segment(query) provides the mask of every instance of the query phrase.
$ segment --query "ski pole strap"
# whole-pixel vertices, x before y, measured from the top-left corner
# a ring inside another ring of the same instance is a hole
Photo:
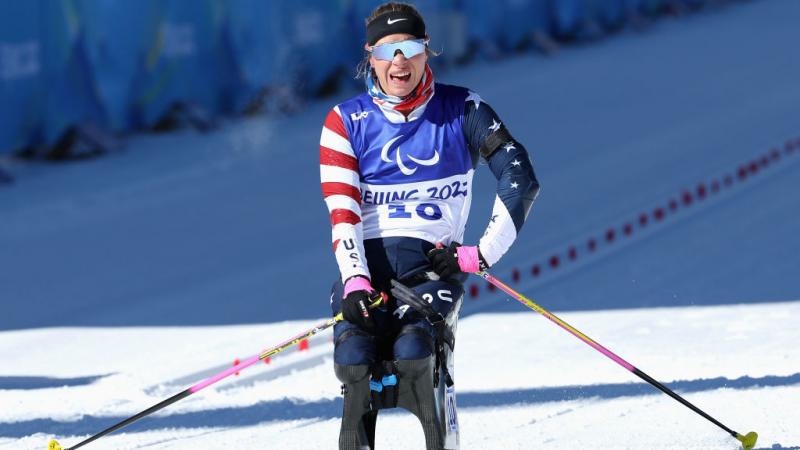
[[[390,282],[392,287],[391,292],[395,297],[413,308],[422,315],[437,332],[437,336],[442,336],[452,350],[454,346],[454,337],[451,330],[446,325],[445,317],[437,311],[425,300],[414,291],[393,278]]]
[[[441,340],[450,347],[450,351],[454,351],[455,338],[453,333],[444,320],[443,321],[432,324],[437,334],[437,340]]]
[[[453,378],[447,368],[447,362],[444,357],[444,347],[446,343],[450,347],[450,352],[455,348],[456,340],[452,330],[448,327],[445,318],[426,301],[410,288],[397,280],[391,280],[392,287],[391,291],[395,298],[412,307],[424,317],[433,328],[436,335],[435,343],[434,341],[436,362],[435,366],[439,368],[444,376],[445,383],[447,383],[447,387],[453,386]],[[439,384],[439,372],[434,372],[433,381],[434,386]]]
[[[436,347],[435,357],[436,359],[436,364],[440,369],[445,378],[446,387],[453,387],[454,382],[447,366],[446,360],[444,357],[444,346],[445,340],[437,330]],[[438,385],[438,373],[435,373],[434,382],[434,386]],[[453,346],[448,342],[452,350]],[[450,333],[451,337],[452,333]]]
[[[449,346],[452,352],[454,348],[455,339],[451,329],[447,325],[445,318],[430,305],[427,301],[420,297],[417,293],[397,280],[391,279],[391,292],[395,297],[413,308],[425,317],[428,322],[434,329],[436,337],[435,340],[435,355],[436,361],[435,365],[441,369],[441,373],[444,375],[447,386],[451,387],[454,383],[447,367],[446,361],[444,357],[445,344]],[[438,384],[438,371],[434,375],[434,385]]]

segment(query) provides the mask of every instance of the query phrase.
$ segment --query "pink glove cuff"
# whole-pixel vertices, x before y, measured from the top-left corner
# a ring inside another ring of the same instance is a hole
[[[368,292],[373,292],[374,290],[371,285],[370,280],[360,276],[354,276],[346,281],[344,288],[343,296],[346,297],[350,293],[354,291],[360,290],[364,290]]]
[[[477,246],[461,246],[457,247],[458,263],[462,272],[472,273],[480,271],[478,248]]]

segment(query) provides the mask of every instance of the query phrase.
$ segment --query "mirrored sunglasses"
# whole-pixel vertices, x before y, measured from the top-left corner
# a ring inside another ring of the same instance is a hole
[[[425,39],[416,39],[414,40],[406,40],[395,42],[382,44],[370,47],[371,54],[380,60],[391,61],[393,60],[395,55],[398,50],[408,59],[424,52],[429,41]]]

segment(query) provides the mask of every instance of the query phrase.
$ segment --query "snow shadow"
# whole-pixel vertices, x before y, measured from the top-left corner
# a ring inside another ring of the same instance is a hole
[[[624,383],[581,386],[565,386],[545,388],[537,388],[507,391],[479,393],[458,393],[458,407],[475,407],[496,406],[516,404],[527,404],[586,399],[590,398],[609,399],[632,396],[653,395],[662,394],[654,386],[643,383]],[[711,390],[723,388],[732,389],[745,389],[755,387],[762,387],[785,386],[800,383],[800,373],[787,376],[768,376],[755,378],[747,376],[734,379],[720,377],[708,379],[688,380],[681,380],[663,384],[680,394]]]
[[[130,432],[174,428],[188,428],[208,426],[227,428],[249,426],[268,421],[279,420],[296,420],[316,418],[327,419],[339,418],[342,408],[342,398],[304,403],[299,403],[288,399],[264,402],[241,408],[232,407],[146,418],[125,428],[125,432]],[[462,392],[458,394],[458,403],[461,408],[544,403],[558,401],[588,399],[608,399],[646,395],[659,395],[660,391],[644,383],[619,383],[584,386],[568,386],[488,392]],[[95,434],[127,417],[97,417],[88,415],[75,422],[66,422],[49,419],[36,419],[11,423],[0,423],[0,437],[19,438],[39,433],[55,436],[86,436]],[[745,377],[730,379],[723,377],[672,382],[667,386],[681,393],[704,391],[722,388],[737,389],[794,385],[800,383],[800,373],[786,376]]]
[[[36,376],[0,376],[0,390],[27,390],[51,388],[68,387],[87,385],[111,374],[105,374],[103,375],[98,375],[70,378],[60,378]]]

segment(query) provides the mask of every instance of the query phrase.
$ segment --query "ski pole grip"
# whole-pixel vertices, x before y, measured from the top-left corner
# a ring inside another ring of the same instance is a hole
[[[388,302],[388,296],[385,292],[381,292],[376,294],[371,299],[370,297],[371,302],[368,306],[369,309],[373,309],[387,302]],[[337,313],[331,321],[328,326],[332,326],[337,322],[344,320],[342,312]]]
[[[372,300],[369,306],[370,309],[372,309],[388,302],[388,296],[389,295],[384,292],[380,292],[370,299]]]

